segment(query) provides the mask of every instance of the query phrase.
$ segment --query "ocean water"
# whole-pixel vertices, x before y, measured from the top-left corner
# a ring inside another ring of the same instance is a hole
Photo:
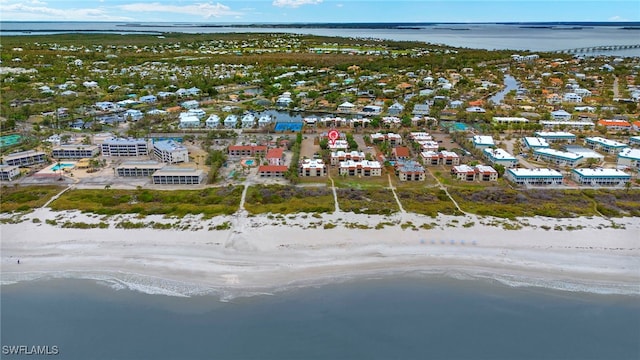
[[[569,29],[564,26],[564,30],[513,24],[478,24],[428,25],[409,28],[310,28],[210,27],[196,26],[201,24],[144,23],[139,26],[130,26],[126,23],[108,22],[0,22],[0,36],[13,35],[21,35],[54,34],[66,32],[111,32],[123,34],[135,32],[139,33],[158,34],[165,32],[202,33],[252,32],[269,33],[294,33],[331,36],[384,39],[404,41],[416,41],[460,47],[492,50],[499,49],[542,51],[552,51],[610,45],[640,45],[640,30],[625,30],[622,25],[606,26],[585,26],[578,29]],[[640,48],[630,49],[602,50],[585,52],[591,55],[631,56],[640,56]]]
[[[3,346],[17,345],[58,347],[59,355],[44,358],[77,359],[634,359],[640,358],[640,302],[634,297],[565,292],[536,288],[512,288],[487,281],[474,281],[439,278],[404,277],[353,281],[313,288],[305,288],[223,302],[212,296],[199,296],[187,298],[143,294],[127,290],[116,290],[90,281],[70,280],[54,280],[19,283],[2,287],[1,320],[1,342]],[[10,356],[4,353],[2,359],[27,359],[35,356]]]

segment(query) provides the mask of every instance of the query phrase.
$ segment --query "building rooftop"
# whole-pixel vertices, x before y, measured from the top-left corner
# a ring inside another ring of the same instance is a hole
[[[584,140],[601,144],[606,146],[615,147],[627,147],[628,145],[623,143],[608,139],[600,137],[588,137]]]
[[[140,161],[126,161],[121,163],[117,168],[155,168],[159,169],[165,166],[165,164],[157,161],[151,160],[144,160]]]
[[[618,152],[618,157],[640,160],[640,149],[624,148],[619,154]]]
[[[619,169],[599,168],[594,169],[588,168],[581,168],[577,169],[573,169],[572,171],[582,176],[589,177],[619,177],[630,178],[630,175]]]
[[[519,177],[562,177],[561,173],[553,169],[543,168],[530,169],[522,168],[515,168],[509,169],[507,171]]]
[[[495,145],[494,141],[492,137],[492,136],[475,135],[474,137],[473,135],[473,143],[477,144],[478,145],[484,145],[491,146]]]
[[[493,149],[484,149],[483,152],[488,155],[492,158],[496,160],[517,160],[515,157],[506,151],[500,148],[497,148]]]
[[[524,140],[528,147],[548,147],[549,145],[545,139],[540,137],[525,137]]]
[[[30,150],[26,150],[28,151],[17,152],[9,154],[4,156],[5,161],[9,159],[19,158],[29,156],[45,155],[45,153],[40,151]]]
[[[187,149],[186,147],[179,143],[173,140],[160,140],[162,141],[158,141],[153,144],[154,148],[161,149],[159,150],[169,152],[178,151],[186,151]]]
[[[578,160],[584,157],[583,156],[575,153],[561,151],[549,148],[540,148],[542,149],[538,149],[534,150],[534,154],[545,154],[547,155],[559,157],[572,160]]]
[[[560,131],[556,132],[551,132],[537,131],[539,132],[535,132],[535,135],[542,138],[547,137],[559,137],[574,138],[577,137],[573,134],[569,132],[564,132]]]
[[[141,144],[146,144],[147,142],[148,141],[142,138],[123,138],[111,137],[113,138],[105,139],[103,143],[103,144],[112,145],[122,145]]]
[[[200,176],[204,174],[203,170],[194,168],[170,167],[165,167],[153,173],[153,176]]]
[[[566,146],[566,149],[568,152],[580,155],[585,158],[589,158],[604,159],[604,155],[601,154],[591,149],[576,145],[572,145],[570,146]]]

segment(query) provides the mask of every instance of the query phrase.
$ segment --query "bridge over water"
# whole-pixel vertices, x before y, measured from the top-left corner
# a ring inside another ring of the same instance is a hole
[[[632,44],[630,45],[607,45],[588,47],[577,48],[552,51],[553,53],[576,54],[581,54],[593,52],[608,51],[623,50],[632,49],[636,49],[640,48],[640,44]]]

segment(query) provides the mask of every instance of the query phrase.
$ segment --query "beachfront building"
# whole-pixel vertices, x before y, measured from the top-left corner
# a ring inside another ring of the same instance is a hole
[[[629,144],[629,145],[634,146],[640,146],[640,136],[632,136],[634,137],[630,137]]]
[[[491,121],[495,124],[508,124],[517,123],[524,124],[529,122],[529,120],[523,117],[493,117]]]
[[[534,133],[536,137],[544,139],[547,143],[564,142],[569,143],[574,143],[576,140],[576,135],[568,132],[564,132],[560,131],[556,132],[538,131]]]
[[[482,165],[477,165],[474,167],[464,164],[462,165],[452,167],[451,172],[452,176],[458,180],[463,181],[497,181],[498,177],[498,174],[496,170],[490,166]]]
[[[149,143],[147,140],[140,138],[136,139],[132,138],[121,138],[113,137],[105,140],[101,145],[101,149],[103,157],[136,157],[149,155]]]
[[[373,142],[377,142],[388,141],[391,146],[395,146],[403,144],[402,143],[402,139],[401,135],[394,133],[376,133],[371,135],[371,139]]]
[[[479,149],[484,149],[490,147],[494,147],[495,143],[492,137],[492,136],[475,135],[474,137],[473,135],[472,141],[474,148]]]
[[[615,169],[610,169],[598,168],[596,169],[584,168],[572,170],[572,178],[581,185],[604,186],[621,186],[630,181],[631,175],[628,174],[621,170]]]
[[[482,151],[484,156],[491,164],[496,165],[498,164],[504,166],[505,168],[509,168],[514,167],[518,164],[518,160],[512,155],[506,151],[500,148],[486,148]]]
[[[421,156],[424,160],[424,164],[428,166],[443,165],[454,166],[459,165],[460,159],[459,155],[457,153],[443,150],[439,152],[429,151],[421,152]]]
[[[569,128],[582,130],[586,129],[595,128],[595,123],[588,121],[568,121],[548,120],[544,120],[539,122],[544,128],[549,129],[556,129],[554,128],[564,129]]]
[[[13,153],[3,156],[3,165],[18,166],[18,167],[25,166],[29,166],[37,164],[45,163],[47,160],[46,154],[44,152],[31,150]]]
[[[365,156],[364,152],[354,151],[349,152],[341,151],[336,151],[331,153],[330,164],[335,166],[339,164],[340,162],[349,160],[356,161],[360,161],[365,160]]]
[[[351,160],[346,161],[340,162],[339,169],[339,174],[345,176],[363,176],[367,177],[374,176],[382,176],[382,167],[379,161],[373,161],[363,160],[358,162]]]
[[[611,154],[615,154],[619,152],[628,147],[628,145],[623,143],[612,140],[607,139],[600,137],[586,137],[585,140],[585,145],[590,148],[596,150]]]
[[[153,184],[166,185],[196,185],[201,183],[205,177],[203,170],[192,168],[165,167],[153,173],[152,178]]]
[[[267,161],[269,165],[277,166],[284,165],[284,149],[282,148],[272,148],[267,151],[265,158]]]
[[[116,172],[118,176],[123,177],[148,177],[152,176],[155,172],[165,167],[167,165],[153,160],[147,161],[126,161],[122,163],[116,167]]]
[[[301,163],[299,169],[299,176],[306,177],[318,177],[327,175],[327,167],[325,163],[320,159],[304,159]]]
[[[619,168],[625,168],[625,167],[634,169],[640,171],[640,149],[630,148],[626,148],[619,152],[617,162]]]
[[[468,165],[464,164],[462,165],[452,167],[451,172],[452,176],[458,180],[463,181],[475,181],[475,179],[476,173],[474,168]]]
[[[505,172],[505,178],[519,185],[561,185],[563,182],[563,175],[556,170],[544,168],[529,169],[523,168],[515,168],[509,169]]]
[[[91,158],[98,155],[100,152],[99,146],[95,145],[86,145],[82,144],[80,145],[63,145],[57,146],[52,149],[52,157],[56,159],[74,159]]]
[[[229,156],[235,157],[248,156],[265,156],[267,151],[267,146],[263,145],[232,145],[228,147],[228,152]]]
[[[11,181],[16,178],[20,176],[20,171],[18,166],[6,165],[0,165],[0,180],[3,181]]]
[[[581,163],[585,158],[581,155],[573,153],[561,151],[549,148],[542,148],[540,149],[534,149],[534,159],[537,161],[549,162],[552,164],[559,166],[565,166],[574,167]]]
[[[262,165],[258,167],[258,173],[260,177],[284,177],[286,172],[288,169],[288,167],[283,165]]]
[[[161,141],[156,141],[153,145],[153,153],[155,157],[160,161],[170,164],[179,163],[185,163],[189,162],[188,150],[185,146],[173,140],[163,140]]]
[[[424,168],[417,162],[412,160],[406,161],[398,161],[395,165],[396,173],[400,181],[424,181],[426,176]]]
[[[524,144],[526,148],[532,149],[543,148],[547,148],[549,147],[549,143],[543,138],[539,137],[526,137],[522,140],[524,140]]]
[[[498,173],[493,167],[485,165],[477,165],[475,166],[476,178],[479,182],[480,181],[488,182],[497,181],[498,177]]]

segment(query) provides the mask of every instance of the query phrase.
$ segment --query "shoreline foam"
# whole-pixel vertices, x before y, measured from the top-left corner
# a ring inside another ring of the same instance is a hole
[[[203,220],[196,216],[179,219],[166,219],[159,216],[141,219],[133,215],[119,215],[108,219],[76,212],[54,212],[46,208],[24,216],[25,222],[2,225],[2,285],[39,279],[58,278],[90,279],[117,288],[171,296],[192,296],[212,294],[226,301],[236,297],[275,293],[301,287],[317,286],[356,279],[405,275],[459,277],[499,282],[508,286],[527,286],[602,294],[640,295],[640,218],[616,218],[614,226],[609,219],[595,218],[560,219],[530,218],[515,221],[475,216],[440,216],[436,219],[407,213],[387,217],[346,213],[323,214],[321,219],[301,214],[284,216],[232,216]],[[179,223],[190,230],[118,229],[113,227],[120,221]],[[69,229],[45,224],[46,220],[94,223],[108,220],[110,229]],[[227,222],[232,224],[230,229],[207,231],[208,227]],[[367,225],[369,229],[347,228],[352,223]],[[434,227],[428,230],[416,228],[422,223]],[[333,224],[335,228],[325,229],[317,224]],[[392,224],[376,230],[375,225],[381,223]],[[416,226],[402,229],[401,224],[410,223]],[[41,219],[41,223],[32,223],[33,218]]]

